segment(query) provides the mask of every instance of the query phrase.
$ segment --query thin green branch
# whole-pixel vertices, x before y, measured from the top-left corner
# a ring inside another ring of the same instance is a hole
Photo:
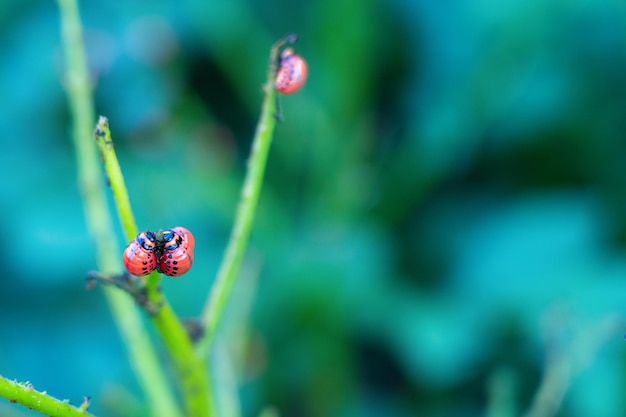
[[[69,404],[69,402],[56,399],[45,392],[41,392],[34,389],[30,383],[21,383],[9,380],[0,375],[0,396],[7,398],[11,402],[18,403],[31,409],[51,417],[94,417],[94,415],[85,411],[89,402],[85,402],[81,407],[76,407]]]
[[[183,326],[160,289],[161,275],[157,271],[150,273],[145,286],[147,299],[150,305],[157,308],[150,316],[165,344],[175,366],[187,415],[194,417],[207,417],[215,415],[214,404],[206,364],[203,357],[196,355],[191,341]],[[121,221],[128,240],[135,238],[137,231],[127,191],[114,148],[108,120],[101,116],[98,121],[95,131],[95,137],[99,147]]]
[[[119,272],[120,264],[120,251],[117,245],[112,219],[107,209],[106,196],[104,186],[105,182],[99,167],[100,163],[95,143],[92,136],[92,129],[95,119],[93,100],[82,39],[82,29],[76,0],[58,0],[61,16],[62,31],[66,60],[66,87],[73,120],[73,139],[75,148],[80,191],[82,195],[87,225],[96,247],[97,265],[102,272]],[[146,397],[153,416],[172,417],[180,417],[182,414],[165,376],[154,347],[143,325],[138,311],[132,299],[123,293],[112,288],[104,288],[104,293],[129,353],[131,363]]]
[[[121,169],[114,148],[111,136],[108,119],[100,115],[95,130],[95,139],[102,157],[107,178],[111,188],[122,226],[128,241],[134,239],[138,233],[138,231],[131,206],[130,200]]]
[[[241,193],[234,224],[226,251],[211,292],[206,302],[202,313],[201,320],[205,330],[204,337],[199,344],[198,350],[207,353],[213,340],[224,309],[229,298],[244,256],[252,227],[257,206],[262,187],[266,163],[272,139],[277,116],[277,98],[274,86],[278,56],[281,47],[286,43],[295,41],[295,35],[290,35],[275,43],[271,49],[266,82],[263,88],[264,97],[260,119],[254,137],[251,154],[248,161],[247,172]]]
[[[619,330],[624,328],[624,322],[622,318],[616,315],[607,316],[572,332],[572,329],[563,326],[560,314],[558,319],[548,316],[546,332],[547,338],[547,361],[544,371],[544,375],[529,409],[522,417],[552,417],[557,414],[561,404],[565,398],[567,391],[580,372],[591,364],[590,358],[594,358],[600,348],[608,341],[612,339]],[[563,338],[564,332],[571,332],[571,339]],[[563,345],[556,341],[562,338],[567,342]]]
[[[517,407],[516,394],[518,391],[518,377],[514,369],[504,366],[502,366],[494,370],[490,376],[487,383],[487,408],[485,414],[486,417],[513,417],[518,416]]]

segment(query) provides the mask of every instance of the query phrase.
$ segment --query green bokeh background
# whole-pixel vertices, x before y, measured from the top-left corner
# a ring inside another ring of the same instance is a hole
[[[284,122],[278,126],[248,257],[222,330],[216,363],[235,369],[244,416],[255,416],[268,404],[290,417],[355,416],[484,416],[495,392],[504,392],[505,404],[516,416],[528,408],[544,373],[546,353],[575,366],[559,416],[626,416],[624,314],[626,298],[626,3],[617,0],[407,1],[343,0],[289,1],[211,0],[207,1],[82,1],[81,9],[98,113],[108,116],[140,229],[185,226],[194,232],[197,246],[195,267],[183,278],[165,280],[163,288],[181,317],[198,316],[225,248],[258,114],[269,49],[274,40],[292,31],[301,35],[296,50],[308,60],[310,77],[302,92],[282,99]],[[2,273],[0,284],[0,373],[79,404],[84,394],[92,396],[92,411],[101,416],[143,416],[142,396],[101,292],[84,290],[85,273],[95,267],[94,250],[86,229],[70,136],[71,120],[64,91],[59,14],[53,1],[1,1],[0,6],[0,98]],[[0,415],[36,415],[0,400]],[[127,243],[117,229],[120,248]]]

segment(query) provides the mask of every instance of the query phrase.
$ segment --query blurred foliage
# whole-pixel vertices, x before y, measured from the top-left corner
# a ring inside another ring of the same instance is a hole
[[[623,325],[598,335],[598,322],[624,318],[626,290],[626,4],[616,0],[459,1],[449,4],[425,1],[322,0],[307,2],[225,0],[223,1],[83,2],[81,10],[99,114],[108,116],[140,229],[184,225],[196,234],[197,262],[185,278],[165,281],[163,286],[180,316],[198,315],[225,246],[261,101],[261,90],[270,43],[291,31],[301,35],[295,49],[309,61],[310,79],[302,92],[282,99],[284,122],[278,126],[247,265],[222,332],[227,354],[236,369],[244,416],[256,416],[268,405],[284,416],[459,416],[498,415],[490,395],[507,389],[505,409],[518,414],[529,408],[546,367],[545,356],[572,357],[576,365],[559,416],[620,416],[626,414]],[[63,79],[58,13],[53,2],[5,1],[0,4],[1,162],[4,172],[0,225],[6,231],[2,256],[4,275],[0,289],[0,372],[78,404],[84,395],[92,395],[92,412],[105,416],[137,416],[143,413],[137,385],[100,293],[83,291],[85,274],[95,263],[77,189]],[[0,404],[0,415],[33,415],[10,405]]]

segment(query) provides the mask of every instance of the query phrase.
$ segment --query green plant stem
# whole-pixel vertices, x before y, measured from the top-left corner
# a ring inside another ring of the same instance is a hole
[[[277,102],[274,84],[278,54],[281,47],[287,42],[295,42],[295,35],[290,35],[274,44],[271,49],[266,82],[263,88],[264,97],[260,119],[254,137],[251,154],[247,166],[247,171],[239,201],[234,224],[225,254],[214,284],[203,309],[201,320],[205,331],[204,336],[198,345],[198,350],[208,353],[224,309],[229,298],[244,256],[252,227],[257,206],[262,187],[266,163],[272,139],[277,116]]]
[[[92,94],[82,39],[82,31],[78,7],[75,0],[58,0],[61,15],[62,31],[66,60],[66,87],[73,120],[73,137],[77,161],[79,185],[82,196],[88,229],[95,243],[98,268],[102,271],[112,273],[119,272],[120,251],[116,243],[113,222],[107,208],[104,179],[99,168],[100,164],[95,143],[92,136],[92,129],[95,118]],[[104,288],[105,297],[109,304],[116,324],[128,350],[131,364],[147,400],[153,416],[172,417],[180,417],[182,414],[165,376],[154,347],[143,325],[138,311],[132,299],[125,294],[112,288]]]
[[[546,320],[547,324],[547,361],[544,371],[544,375],[529,409],[522,417],[552,417],[556,415],[567,391],[579,373],[590,364],[590,358],[594,358],[601,347],[608,341],[613,339],[616,333],[623,329],[624,323],[622,317],[615,315],[610,315],[579,328],[574,332],[568,328],[563,329],[563,319],[559,313],[558,319]],[[562,340],[565,332],[574,333],[564,345],[556,342],[557,339]],[[558,320],[558,324],[552,323]]]
[[[128,193],[123,176],[114,148],[107,117],[100,116],[97,123],[95,131],[95,139],[102,157],[107,178],[111,188],[122,226],[128,242],[135,238],[138,232]]]
[[[44,392],[36,391],[30,383],[20,383],[12,381],[0,376],[0,395],[6,398],[11,402],[14,402],[51,417],[94,417],[94,415],[86,411],[84,406],[79,408],[71,405],[66,401],[62,401],[55,398]]]
[[[203,356],[196,355],[191,340],[160,289],[161,275],[155,271],[148,276],[145,288],[149,303],[156,308],[150,317],[163,340],[175,366],[187,415],[193,417],[207,417],[215,415],[214,404],[212,400],[212,391],[205,361]],[[104,163],[105,168],[124,230],[128,240],[135,238],[137,231],[127,191],[114,148],[108,120],[101,115],[96,126],[95,135]]]

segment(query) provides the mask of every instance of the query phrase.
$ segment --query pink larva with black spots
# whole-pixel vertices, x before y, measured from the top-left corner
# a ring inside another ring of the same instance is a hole
[[[132,241],[128,245],[123,254],[123,262],[124,266],[130,274],[137,276],[147,275],[157,268],[157,253],[154,252],[157,250],[157,244],[154,233],[147,231],[141,233]]]
[[[280,56],[279,63],[279,67],[276,75],[275,84],[275,88],[280,94],[287,95],[295,93],[303,87],[308,77],[308,67],[305,60],[294,52],[293,48],[288,47],[283,50]]]
[[[158,261],[157,270],[162,273],[169,276],[176,277],[184,274],[191,268],[194,258],[194,253],[195,239],[189,230],[183,227],[176,227],[163,232],[163,245],[161,255]]]

